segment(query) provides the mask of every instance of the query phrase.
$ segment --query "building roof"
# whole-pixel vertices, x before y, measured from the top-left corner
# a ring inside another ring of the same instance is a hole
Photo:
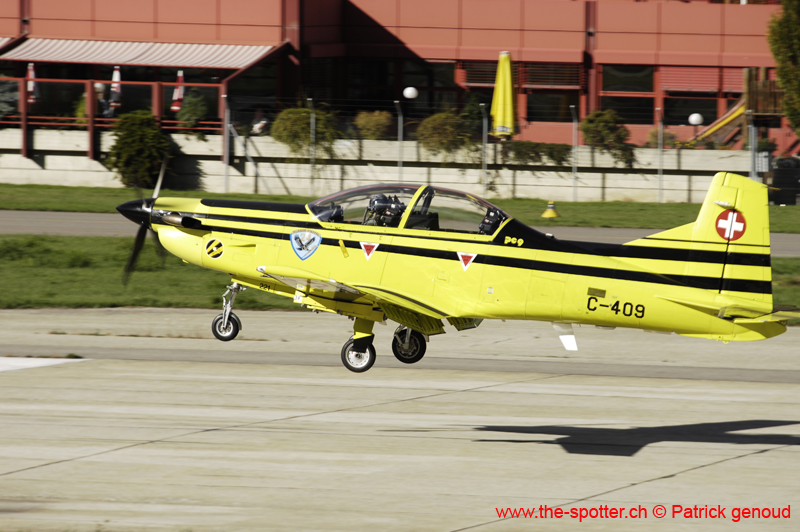
[[[100,41],[31,38],[11,51],[1,56],[0,60],[105,64],[151,66],[241,69],[257,60],[271,50],[274,46],[262,46],[141,42]]]

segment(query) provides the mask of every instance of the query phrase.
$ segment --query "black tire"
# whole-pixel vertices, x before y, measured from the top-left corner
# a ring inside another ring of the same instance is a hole
[[[238,334],[240,329],[239,324],[238,317],[232,313],[229,317],[227,330],[222,328],[223,314],[221,314],[215,317],[212,323],[212,332],[216,338],[222,341],[232,341]]]
[[[341,360],[345,367],[352,372],[359,373],[365,372],[371,368],[375,362],[376,358],[376,350],[371,344],[365,353],[357,353],[352,350],[353,343],[353,339],[349,339],[344,345],[341,352]]]
[[[392,341],[392,350],[395,357],[401,362],[408,364],[412,364],[417,362],[423,358],[426,352],[426,342],[424,336],[417,331],[411,329],[411,335],[408,349],[403,349],[403,343],[398,338],[399,334],[403,339],[406,331],[396,331]]]

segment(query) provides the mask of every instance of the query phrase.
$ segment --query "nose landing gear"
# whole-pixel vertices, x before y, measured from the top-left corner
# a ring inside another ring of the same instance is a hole
[[[227,286],[227,291],[222,295],[223,303],[223,313],[215,317],[212,323],[212,332],[216,338],[222,341],[229,341],[234,339],[242,328],[242,324],[240,318],[232,312],[232,307],[237,294],[247,289],[235,282],[231,285]],[[230,299],[226,298],[230,293]]]

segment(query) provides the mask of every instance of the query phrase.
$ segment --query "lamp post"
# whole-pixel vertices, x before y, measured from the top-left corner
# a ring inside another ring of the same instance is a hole
[[[485,103],[480,103],[480,107],[482,115],[482,171],[483,195],[486,196],[488,183],[487,172],[487,167],[486,152],[488,137],[488,119],[485,106]]]
[[[658,124],[658,202],[663,204],[663,115],[660,108],[656,108]]]
[[[577,146],[578,138],[577,134],[578,130],[578,119],[575,105],[570,105],[570,109],[573,121],[572,154],[572,201],[577,203]]]
[[[315,147],[316,125],[316,117],[312,98],[307,99],[311,113],[310,114],[310,150],[311,184],[311,194],[316,196],[315,185]]]
[[[401,184],[403,181],[403,172],[402,168],[403,164],[403,143],[404,119],[400,101],[396,100],[394,102],[398,115],[398,180]],[[403,91],[403,96],[408,99],[415,99],[418,95],[418,90],[413,87],[406,87]]]

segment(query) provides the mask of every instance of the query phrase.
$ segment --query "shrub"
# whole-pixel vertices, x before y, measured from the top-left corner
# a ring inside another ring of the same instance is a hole
[[[381,111],[377,110],[372,112],[362,111],[357,114],[355,118],[355,124],[362,138],[372,140],[377,140],[388,136],[389,129],[393,121],[391,113],[387,111]]]
[[[177,120],[181,122],[181,126],[188,128],[192,128],[196,127],[198,123],[205,118],[208,112],[208,107],[204,96],[196,88],[192,88],[186,95],[180,109],[176,115]],[[190,133],[201,140],[205,140],[205,134],[201,131],[195,131]]]
[[[464,123],[464,129],[467,135],[473,139],[482,139],[483,129],[483,115],[480,109],[480,105],[478,98],[475,94],[468,94],[466,103],[460,115]]]
[[[674,148],[676,143],[676,136],[674,133],[667,131],[663,131],[663,146],[666,148]],[[648,133],[648,137],[647,141],[644,146],[652,148],[658,148],[658,129],[651,129]]]
[[[630,169],[635,161],[633,146],[627,143],[630,133],[619,116],[613,109],[602,111],[595,111],[589,115],[581,122],[580,127],[587,145],[610,154],[616,162],[620,162]]]
[[[563,166],[569,162],[572,152],[572,148],[569,144],[552,143],[543,143],[543,154],[556,165]]]
[[[170,146],[169,140],[161,131],[152,114],[148,111],[141,110],[121,115],[114,127],[113,136],[115,140],[110,150],[107,162],[108,166],[116,171],[118,176],[127,187],[137,186],[147,188],[154,187],[164,158],[167,154]]]
[[[757,145],[757,152],[767,152],[772,153],[777,149],[777,145],[774,139],[764,138],[758,140]]]
[[[518,164],[532,164],[542,162],[542,151],[539,143],[528,141],[509,141],[501,143],[501,153],[504,161],[510,160]]]
[[[16,110],[18,103],[18,83],[14,80],[5,80],[3,76],[0,75],[0,118],[12,113]]]
[[[441,153],[449,155],[468,144],[468,138],[462,118],[453,111],[447,111],[432,115],[422,121],[417,130],[417,137],[421,145],[435,156]]]
[[[502,143],[502,154],[504,160],[512,160],[518,164],[529,164],[542,163],[545,158],[549,159],[553,164],[561,166],[567,164],[571,155],[571,146],[567,144],[549,143],[542,143],[527,141],[510,141]]]
[[[305,107],[287,108],[279,113],[271,127],[271,134],[274,139],[288,146],[291,152],[300,155],[310,147],[310,130],[311,110]],[[317,146],[324,150],[330,158],[335,156],[334,143],[340,136],[337,122],[333,114],[323,109],[315,109],[316,130],[315,137]]]

